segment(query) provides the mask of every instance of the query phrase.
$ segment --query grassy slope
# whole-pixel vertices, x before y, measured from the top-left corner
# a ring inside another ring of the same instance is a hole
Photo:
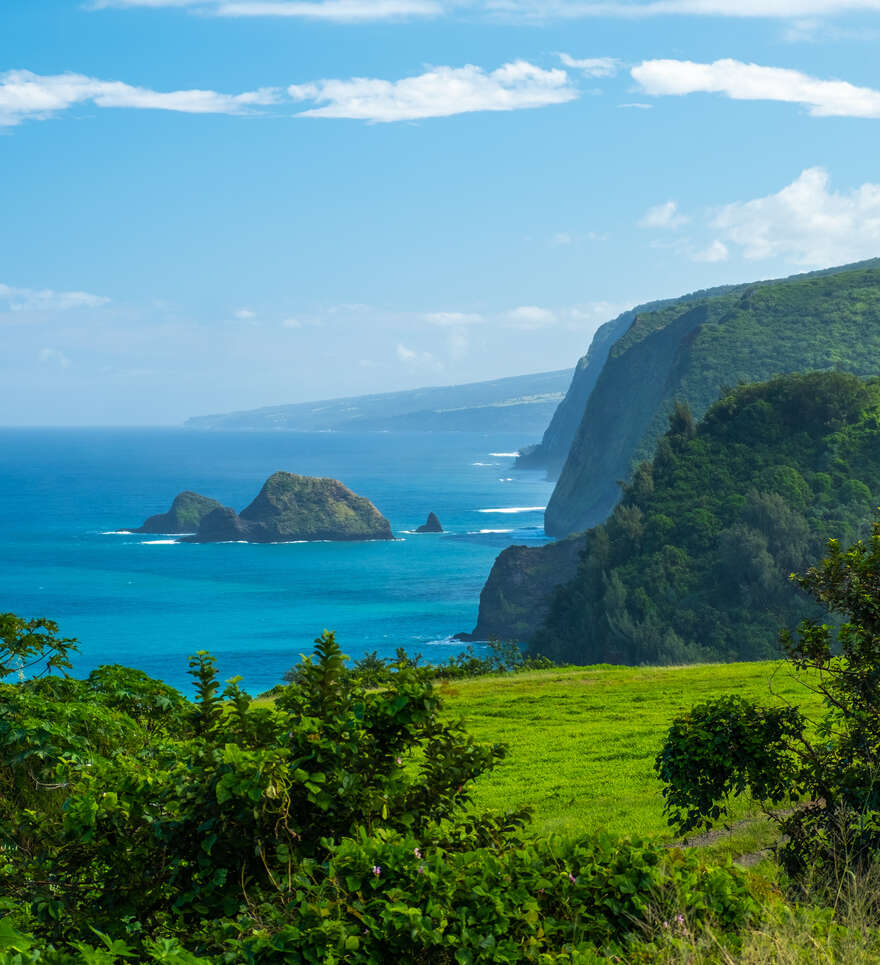
[[[651,765],[672,719],[698,702],[732,692],[768,703],[783,700],[801,705],[811,717],[819,707],[818,700],[795,681],[784,661],[668,667],[627,668],[598,666],[456,681],[440,685],[449,714],[463,717],[469,730],[483,742],[502,741],[510,747],[508,757],[495,771],[476,782],[475,804],[478,808],[509,809],[530,805],[535,809],[534,831],[570,834],[604,829],[614,833],[671,836],[662,813],[663,798]]]

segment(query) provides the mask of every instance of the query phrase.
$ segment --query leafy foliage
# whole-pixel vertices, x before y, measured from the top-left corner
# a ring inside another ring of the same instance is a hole
[[[849,541],[869,530],[873,494],[880,494],[880,383],[837,372],[784,376],[759,385],[743,385],[727,393],[696,426],[685,406],[676,406],[652,463],[641,463],[608,522],[591,530],[576,576],[556,591],[545,625],[532,639],[532,650],[556,660],[578,663],[680,663],[699,660],[761,659],[778,654],[776,629],[820,612],[787,576],[818,556],[826,539],[833,535]]]
[[[348,668],[346,657],[338,669],[338,673],[350,675],[352,680],[367,688],[387,685],[401,668],[417,671],[422,678],[428,680],[460,679],[490,675],[516,673],[550,668],[557,665],[549,658],[528,655],[514,642],[489,640],[483,654],[478,654],[472,645],[468,645],[460,652],[439,663],[425,664],[421,654],[410,657],[403,648],[398,648],[394,660],[381,659],[375,651],[368,652]],[[288,683],[301,682],[311,670],[311,660],[307,658],[284,673],[284,680]],[[281,689],[275,688],[266,695],[273,695]]]
[[[480,746],[457,724],[443,720],[439,698],[421,668],[398,663],[383,686],[366,690],[348,670],[333,633],[324,632],[293,683],[268,707],[256,707],[234,678],[221,695],[211,655],[199,652],[190,662],[198,693],[193,705],[159,682],[120,667],[101,668],[84,681],[48,678],[0,686],[0,897],[0,953],[3,961],[47,963],[149,961],[173,963],[381,963],[394,960],[432,963],[598,961],[640,939],[638,922],[655,901],[690,907],[695,918],[736,931],[756,908],[741,874],[731,867],[707,869],[696,856],[600,835],[567,842],[525,837],[528,812],[484,816],[467,809],[473,781],[504,756],[501,746]]]
[[[701,705],[674,723],[655,765],[665,787],[669,820],[682,831],[711,823],[727,812],[727,797],[748,793],[771,808],[789,800],[798,805],[791,813],[776,814],[785,838],[780,854],[787,871],[797,876],[847,867],[861,873],[880,859],[880,519],[868,542],[858,541],[844,552],[836,539],[829,542],[827,556],[795,581],[831,612],[843,615],[845,621],[836,629],[828,624],[805,619],[796,634],[781,633],[790,661],[822,697],[827,713],[815,728],[794,708],[766,710],[738,698],[726,698]]]

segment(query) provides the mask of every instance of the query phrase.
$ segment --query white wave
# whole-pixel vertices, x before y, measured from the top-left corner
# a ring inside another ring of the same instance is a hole
[[[499,477],[498,481],[503,483],[507,482],[511,482],[514,481],[512,477]]]
[[[154,540],[141,541],[141,545],[173,545],[179,542],[178,540],[172,539],[160,539]]]
[[[433,646],[455,646],[461,648],[464,646],[464,642],[454,639],[453,635],[449,635],[438,639],[425,641],[424,644],[420,644],[418,645]]]
[[[490,452],[489,455],[496,458],[515,458],[519,456],[519,452]]]
[[[483,514],[516,514],[532,512],[542,512],[547,508],[544,506],[535,506],[531,507],[516,507],[480,509],[476,511]]]
[[[134,531],[126,530],[118,530],[116,531],[104,531],[100,532],[100,535],[132,535]]]
[[[478,534],[504,534],[514,532],[514,529],[481,529]]]
[[[498,463],[475,462],[471,464],[474,467],[493,467],[499,465]]]

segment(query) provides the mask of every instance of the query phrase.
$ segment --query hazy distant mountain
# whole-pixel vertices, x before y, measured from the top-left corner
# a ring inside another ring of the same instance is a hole
[[[185,424],[190,428],[232,430],[251,429],[255,430],[342,431],[498,431],[522,433],[524,443],[542,434],[571,381],[571,369],[452,386],[422,388],[413,390],[269,407],[254,410],[189,418]]]

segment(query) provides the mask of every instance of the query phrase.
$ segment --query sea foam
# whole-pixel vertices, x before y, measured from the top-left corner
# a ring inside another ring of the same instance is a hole
[[[487,514],[516,514],[532,512],[542,512],[547,508],[544,506],[535,506],[531,507],[518,507],[496,508],[488,508],[476,510],[480,513]]]

